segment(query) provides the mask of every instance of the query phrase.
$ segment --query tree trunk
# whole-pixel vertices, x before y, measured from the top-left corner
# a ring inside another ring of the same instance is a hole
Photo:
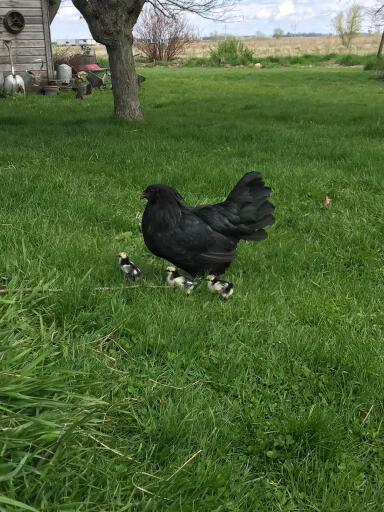
[[[379,47],[377,55],[377,58],[380,58],[382,54],[384,45],[384,31],[383,31]]]
[[[52,22],[55,17],[60,6],[61,0],[49,0],[47,1],[48,5],[48,9],[49,21],[51,24]]]
[[[131,120],[143,120],[139,97],[137,76],[135,66],[132,49],[133,39],[132,35],[119,37],[119,38],[111,44],[107,45],[107,50],[109,58],[109,63],[113,87],[114,105],[114,112],[116,116],[125,118]]]

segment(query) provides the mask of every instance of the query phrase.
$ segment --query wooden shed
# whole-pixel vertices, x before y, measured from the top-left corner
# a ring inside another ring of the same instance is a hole
[[[0,72],[6,74],[10,72],[10,65],[8,51],[3,42],[5,40],[12,41],[12,54],[16,72],[29,70],[42,73],[39,75],[43,81],[53,79],[53,69],[50,30],[47,3],[45,0],[0,0]]]

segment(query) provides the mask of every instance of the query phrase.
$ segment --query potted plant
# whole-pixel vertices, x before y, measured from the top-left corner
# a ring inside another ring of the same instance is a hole
[[[75,96],[78,98],[82,98],[87,95],[88,87],[89,86],[88,77],[87,73],[84,71],[79,71],[81,72],[77,73],[76,82],[77,95]]]

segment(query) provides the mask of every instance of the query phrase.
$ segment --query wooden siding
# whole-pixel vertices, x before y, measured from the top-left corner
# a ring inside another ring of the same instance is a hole
[[[53,79],[53,74],[50,31],[48,17],[43,0],[0,0],[0,72],[10,73],[10,65],[8,51],[4,45],[3,40],[12,40],[12,54],[16,72],[28,70],[37,71],[42,71],[42,77]],[[11,10],[17,10],[22,13],[25,19],[25,27],[19,34],[12,34],[4,28],[2,17]]]
[[[13,56],[15,60],[19,57],[28,57],[33,56],[36,58],[40,57],[44,51],[44,46],[38,48],[26,47],[28,48],[19,48],[21,47],[16,48],[13,52]],[[5,47],[0,46],[0,58],[5,57],[7,57],[7,62],[9,62],[8,51]]]
[[[40,8],[24,8],[16,9],[19,11],[23,14],[24,17],[28,16],[29,17],[42,17],[42,7],[38,7]],[[0,16],[4,15],[11,10],[16,10],[9,6],[7,1],[5,6],[4,2],[0,7]]]
[[[11,9],[21,10],[25,8],[41,8],[41,0],[3,0],[2,3],[6,4]]]

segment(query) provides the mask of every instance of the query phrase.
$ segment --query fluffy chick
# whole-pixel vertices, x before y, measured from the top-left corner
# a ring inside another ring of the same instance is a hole
[[[119,265],[121,270],[125,276],[133,281],[137,278],[139,278],[142,274],[140,270],[134,263],[130,261],[128,256],[126,252],[122,252],[118,254],[118,259]]]
[[[174,266],[170,266],[166,268],[167,277],[166,279],[169,285],[173,287],[179,287],[183,288],[187,290],[187,295],[190,295],[197,283],[193,281],[185,276],[181,275]]]
[[[208,275],[206,278],[208,289],[213,293],[217,293],[224,299],[228,299],[233,293],[234,288],[234,284],[217,278],[213,275]]]

